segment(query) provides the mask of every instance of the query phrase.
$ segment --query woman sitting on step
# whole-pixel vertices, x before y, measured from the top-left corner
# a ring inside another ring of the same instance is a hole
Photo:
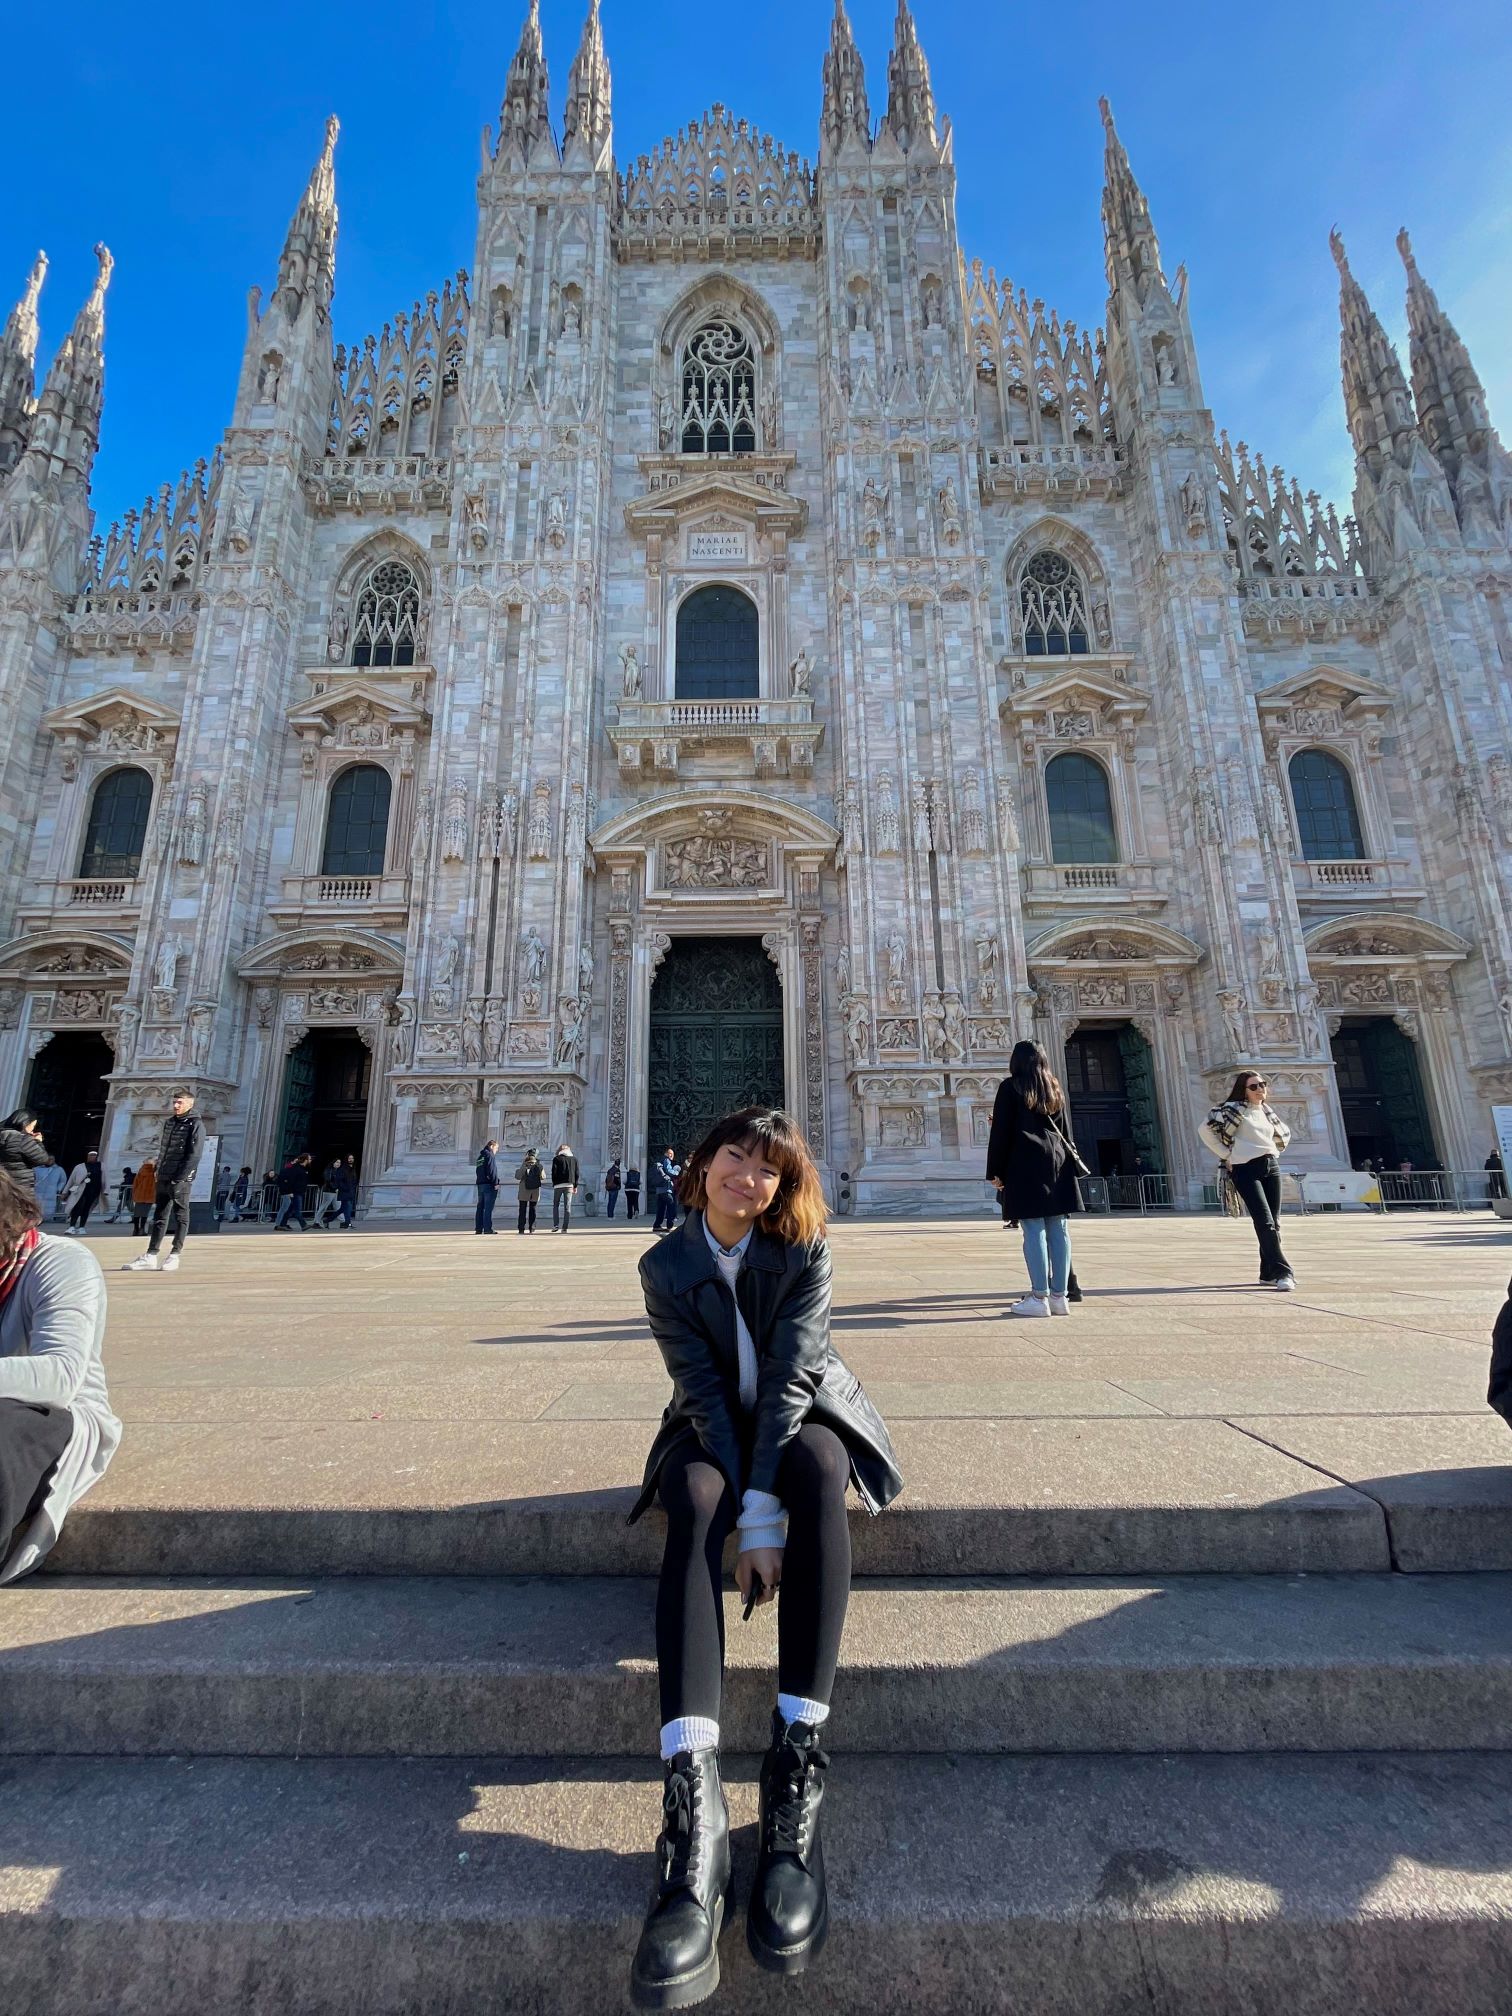
[[[68,1510],[104,1473],[120,1440],[121,1425],[110,1409],[100,1356],[106,1321],[106,1291],[98,1261],[86,1247],[41,1233],[38,1199],[9,1178],[0,1175],[0,1584],[11,1582],[35,1568],[55,1542]]]
[[[724,1639],[721,1557],[729,1534],[739,1533],[736,1576],[747,1619],[780,1590],[776,1708],[760,1779],[760,1839],[746,1930],[751,1951],[763,1969],[788,1975],[801,1973],[825,1942],[828,1911],[818,1820],[829,1758],[822,1746],[851,1581],[845,1490],[851,1481],[873,1514],[897,1495],[902,1483],[885,1424],[830,1344],[831,1265],[820,1181],[804,1140],[787,1114],[757,1106],[721,1120],[689,1159],[679,1188],[689,1216],[639,1262],[647,1313],[675,1391],[650,1454],[632,1522],[657,1498],[669,1520],[656,1609],[664,1794],[656,1889],[632,1965],[631,1991],[637,2007],[687,2007],[711,1994],[719,1982],[718,1941],[730,1904],[729,1818],[718,1770]]]

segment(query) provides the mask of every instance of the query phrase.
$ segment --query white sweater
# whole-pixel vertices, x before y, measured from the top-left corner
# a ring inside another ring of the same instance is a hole
[[[1233,1166],[1271,1155],[1279,1155],[1289,1143],[1291,1135],[1288,1125],[1278,1118],[1269,1118],[1263,1105],[1247,1106],[1243,1110],[1231,1147],[1226,1150],[1216,1131],[1205,1122],[1200,1131],[1200,1136],[1206,1146],[1218,1157]]]
[[[729,1285],[735,1304],[739,1397],[742,1408],[748,1413],[756,1406],[758,1386],[758,1355],[735,1294],[736,1282],[752,1234],[748,1232],[735,1248],[727,1250],[721,1247],[704,1220],[704,1232],[723,1280]],[[773,1494],[750,1489],[745,1492],[737,1525],[741,1550],[785,1548],[787,1517],[780,1500]]]
[[[67,1512],[103,1475],[121,1439],[121,1424],[111,1410],[104,1377],[101,1351],[106,1321],[106,1288],[98,1262],[85,1246],[45,1234],[0,1311],[0,1398],[69,1408],[74,1423],[71,1438],[57,1466],[47,1498],[8,1560],[0,1561],[0,1584],[15,1580],[35,1567],[55,1542]]]

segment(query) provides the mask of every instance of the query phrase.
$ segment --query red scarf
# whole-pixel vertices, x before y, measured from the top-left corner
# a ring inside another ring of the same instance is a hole
[[[40,1232],[35,1226],[27,1230],[18,1243],[11,1258],[0,1271],[0,1307],[4,1304],[15,1286],[23,1269],[40,1243]]]

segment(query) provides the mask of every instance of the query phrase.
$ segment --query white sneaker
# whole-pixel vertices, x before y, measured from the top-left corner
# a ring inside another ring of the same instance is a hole
[[[1048,1318],[1052,1312],[1048,1299],[1030,1293],[1008,1309],[1008,1317]]]
[[[1071,1313],[1069,1303],[1065,1294],[1059,1294],[1051,1293],[1048,1299],[1048,1308],[1051,1316],[1067,1316]]]
[[[80,1236],[80,1228],[71,1225],[66,1228],[66,1236],[72,1237],[76,1237]]]
[[[161,1271],[162,1263],[158,1254],[144,1254],[129,1263],[124,1263],[122,1271]]]
[[[1276,1292],[1290,1293],[1295,1291],[1296,1285],[1294,1277],[1288,1273],[1278,1278],[1273,1285]]]
[[[160,1260],[160,1271],[178,1271],[180,1264],[180,1255],[171,1252]]]

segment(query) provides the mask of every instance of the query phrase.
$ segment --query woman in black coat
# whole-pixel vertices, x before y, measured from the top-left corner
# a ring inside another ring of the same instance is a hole
[[[35,1194],[35,1169],[51,1165],[52,1159],[42,1142],[38,1117],[29,1109],[18,1109],[0,1124],[0,1172],[10,1177],[25,1189]]]
[[[1031,1291],[1008,1311],[1013,1317],[1044,1317],[1069,1314],[1067,1291],[1071,1268],[1068,1217],[1081,1211],[1076,1159],[1065,1126],[1065,1097],[1042,1046],[1026,1040],[1017,1044],[1010,1058],[1010,1075],[999,1086],[989,1141],[986,1176],[998,1189],[1004,1220],[1021,1226]]]
[[[722,1555],[731,1531],[738,1533],[737,1582],[747,1610],[771,1601],[779,1585],[777,1705],[761,1777],[761,1821],[746,1936],[755,1959],[767,1971],[797,1975],[817,1955],[827,1935],[828,1911],[818,1817],[829,1759],[820,1741],[838,1661],[851,1575],[845,1492],[850,1481],[873,1513],[902,1489],[887,1427],[830,1344],[831,1266],[819,1176],[798,1128],[781,1111],[753,1107],[720,1121],[689,1160],[680,1184],[687,1220],[639,1261],[646,1309],[675,1392],[652,1447],[633,1520],[658,1498],[669,1521],[656,1613],[665,1790],[657,1885],[632,1967],[632,1997],[640,2008],[683,2007],[703,1999],[719,1981],[718,1940],[730,1901],[729,1821],[717,1761],[723,1661]]]

